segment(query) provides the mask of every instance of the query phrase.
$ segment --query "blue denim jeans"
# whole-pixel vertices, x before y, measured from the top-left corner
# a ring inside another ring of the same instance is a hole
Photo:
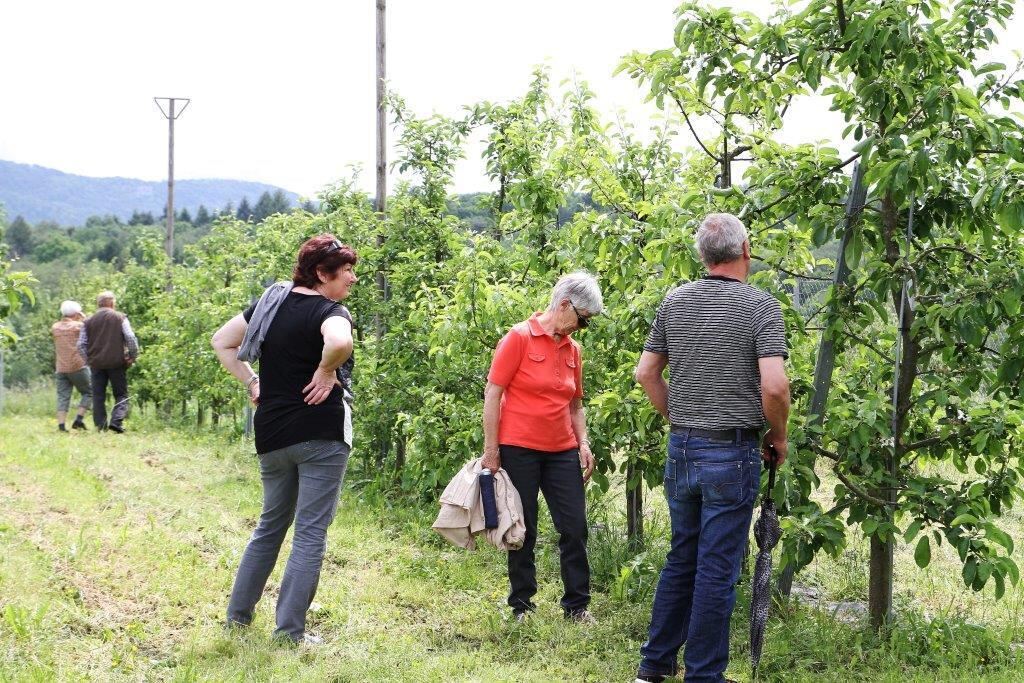
[[[326,544],[326,532],[335,515],[350,449],[343,441],[311,440],[259,455],[264,497],[261,517],[243,555],[234,583],[227,611],[228,623],[247,625],[252,621],[254,611],[277,560],[280,549],[287,532],[294,522],[292,549],[281,582],[276,611],[276,634],[300,641],[305,633],[306,613],[317,590]]]
[[[754,504],[759,486],[761,462],[759,444],[755,441],[717,441],[691,436],[684,432],[670,434],[664,481],[670,514],[672,534],[671,547],[656,590],[648,639],[642,646],[639,675],[677,675],[677,653],[684,644],[685,681],[723,681],[728,662],[730,621],[736,598],[736,586],[747,541]]]

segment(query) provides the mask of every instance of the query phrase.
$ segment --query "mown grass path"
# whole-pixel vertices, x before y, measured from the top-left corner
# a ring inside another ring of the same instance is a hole
[[[596,626],[582,627],[562,621],[557,603],[560,591],[554,550],[542,551],[540,611],[524,626],[506,619],[504,557],[489,547],[470,554],[445,545],[430,529],[431,508],[366,501],[348,489],[330,532],[324,572],[309,626],[327,642],[316,649],[283,647],[270,639],[279,570],[274,574],[251,630],[227,633],[220,626],[236,564],[259,510],[260,492],[256,464],[249,445],[155,427],[125,434],[57,434],[49,417],[15,413],[0,421],[0,680],[39,680],[580,681],[631,681],[650,603],[615,600],[606,592],[595,593]],[[770,625],[766,672],[777,680],[1022,680],[1019,662],[962,663],[902,665],[899,650],[874,651],[861,633],[818,614],[799,611]],[[732,676],[749,679],[742,649],[745,604],[740,602],[735,623]]]
[[[6,548],[0,566],[3,658],[0,678],[228,680],[624,680],[633,668],[639,634],[613,616],[592,630],[564,623],[557,608],[557,587],[549,580],[540,617],[524,627],[504,619],[502,606],[506,589],[502,556],[489,548],[471,554],[444,547],[429,529],[431,518],[405,510],[372,508],[347,491],[329,537],[329,548],[310,628],[324,637],[327,644],[317,649],[282,648],[269,639],[279,571],[272,579],[251,631],[228,635],[219,628],[238,557],[259,511],[259,482],[250,446],[192,438],[170,431],[118,434],[56,434],[49,419],[19,416],[5,418],[0,425],[0,540]]]

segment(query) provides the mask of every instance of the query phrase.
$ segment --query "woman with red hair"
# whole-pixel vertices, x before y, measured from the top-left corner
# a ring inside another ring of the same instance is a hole
[[[311,238],[300,247],[291,282],[277,283],[266,290],[258,302],[228,321],[214,335],[211,342],[222,364],[246,386],[251,401],[258,406],[254,420],[255,440],[264,492],[262,514],[243,555],[226,612],[229,625],[249,626],[289,527],[294,523],[293,547],[282,579],[276,611],[276,634],[299,642],[314,643],[320,640],[305,632],[306,613],[316,592],[326,545],[326,532],[334,516],[351,446],[350,383],[353,361],[352,317],[339,302],[347,297],[357,280],[354,270],[358,254],[329,233]],[[248,361],[260,358],[259,374],[254,373]]]

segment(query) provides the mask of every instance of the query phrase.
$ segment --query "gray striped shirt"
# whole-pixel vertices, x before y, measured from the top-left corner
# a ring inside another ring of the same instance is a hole
[[[727,278],[710,276],[674,288],[666,296],[658,310],[644,347],[646,351],[667,355],[670,374],[668,403],[670,420],[673,425],[706,429],[763,428],[764,422],[760,389],[759,357],[788,356],[781,306],[773,296],[752,286]]]

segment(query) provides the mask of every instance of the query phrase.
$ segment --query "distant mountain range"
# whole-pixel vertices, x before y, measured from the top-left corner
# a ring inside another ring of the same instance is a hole
[[[166,181],[146,181],[121,177],[98,178],[75,175],[43,167],[0,160],[0,199],[9,220],[21,214],[30,224],[46,219],[65,225],[81,225],[92,215],[113,215],[127,221],[133,211],[150,212],[158,216],[162,214],[166,199]],[[262,183],[234,180],[212,179],[187,179],[175,181],[175,213],[185,207],[193,216],[201,203],[212,213],[231,202],[236,208],[244,196],[252,206],[266,190],[272,194],[280,188]],[[298,194],[284,190],[286,196],[293,205],[297,203]]]

